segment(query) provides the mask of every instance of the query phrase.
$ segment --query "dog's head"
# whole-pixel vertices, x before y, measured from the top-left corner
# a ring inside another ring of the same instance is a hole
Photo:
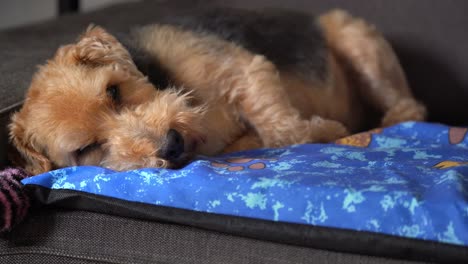
[[[181,164],[194,149],[193,144],[201,138],[200,118],[202,112],[200,108],[190,106],[189,96],[170,90],[157,90],[137,68],[127,50],[111,35],[100,27],[90,26],[76,43],[60,47],[53,58],[40,68],[33,78],[22,109],[13,115],[9,128],[11,141],[20,153],[25,162],[25,169],[34,174],[45,172],[55,168],[76,165],[102,165],[113,169],[122,170],[148,166],[153,167],[173,167]]]

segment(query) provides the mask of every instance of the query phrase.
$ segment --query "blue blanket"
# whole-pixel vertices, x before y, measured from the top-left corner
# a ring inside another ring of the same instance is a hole
[[[466,128],[456,128],[437,124],[408,122],[388,128],[376,130],[342,139],[333,144],[306,144],[277,149],[254,150],[217,157],[200,157],[181,170],[173,170],[149,168],[123,172],[117,172],[98,167],[73,167],[61,169],[23,180],[24,185],[32,184],[54,189],[68,189],[132,201],[218,214],[232,215],[267,220],[373,232],[397,236],[468,246],[468,139]]]

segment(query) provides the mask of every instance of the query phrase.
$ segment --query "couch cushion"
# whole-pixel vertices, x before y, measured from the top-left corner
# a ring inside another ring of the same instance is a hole
[[[270,263],[275,264],[298,263],[318,263],[363,264],[421,264],[430,262],[415,262],[350,254],[282,244],[241,237],[184,226],[107,215],[81,211],[47,210],[43,209],[31,215],[26,221],[0,240],[0,263],[18,264],[51,263],[117,263],[121,264],[130,263],[204,263],[208,264],[227,263]]]

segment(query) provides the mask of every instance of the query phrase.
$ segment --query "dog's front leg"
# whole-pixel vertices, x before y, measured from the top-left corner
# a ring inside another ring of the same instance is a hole
[[[232,143],[226,147],[223,151],[223,153],[229,153],[233,152],[246,150],[260,148],[262,147],[262,141],[261,139],[255,131],[251,130],[249,130],[249,131],[238,138]]]
[[[324,119],[318,116],[314,116],[309,120],[302,119],[297,109],[292,106],[289,100],[288,95],[282,86],[278,72],[275,66],[263,56],[253,54],[250,63],[244,68],[242,85],[240,89],[241,93],[237,94],[237,103],[240,108],[242,115],[251,126],[255,129],[262,141],[265,147],[276,147],[294,144],[310,142],[326,142],[334,140],[347,134],[346,128],[340,123],[336,121]],[[233,91],[237,92],[237,88]]]

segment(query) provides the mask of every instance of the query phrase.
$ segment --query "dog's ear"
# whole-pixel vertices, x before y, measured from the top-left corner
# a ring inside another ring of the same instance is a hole
[[[16,155],[13,161],[15,165],[19,165],[21,166],[32,175],[35,175],[46,172],[51,170],[52,165],[49,159],[38,151],[36,146],[33,143],[30,138],[26,136],[24,125],[18,113],[15,113],[12,117],[12,121],[9,125],[9,133],[11,142],[18,151],[20,155]]]
[[[131,61],[130,55],[124,47],[116,38],[101,27],[92,25],[90,25],[85,32],[81,35],[77,44],[76,45],[76,57],[80,63],[92,66],[100,66]]]
[[[69,45],[64,45],[59,47],[52,60],[49,60],[49,64],[50,62],[57,63],[63,65],[73,65],[79,63],[79,58],[78,60],[76,45],[74,44],[67,44]]]
[[[100,26],[90,25],[84,33],[80,35],[77,42],[73,44],[61,46],[55,54],[54,61],[61,63],[72,64],[81,64],[89,66],[99,66],[117,62],[128,59],[129,55],[125,48],[120,43],[117,39]]]
[[[89,39],[93,41],[97,41],[101,43],[108,44],[113,44],[118,43],[118,40],[103,28],[99,26],[92,24],[90,24],[85,31],[85,32],[80,35],[78,39],[78,43],[85,41]]]

